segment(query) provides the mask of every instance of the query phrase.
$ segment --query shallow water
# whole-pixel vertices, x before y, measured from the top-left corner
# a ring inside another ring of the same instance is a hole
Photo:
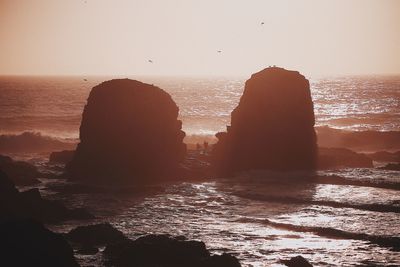
[[[165,233],[173,235],[183,235],[189,238],[204,241],[209,249],[217,253],[228,252],[238,256],[244,266],[281,266],[278,259],[285,259],[301,254],[317,266],[400,266],[400,233],[398,225],[400,213],[392,212],[378,212],[349,208],[335,208],[324,205],[305,204],[309,201],[331,201],[354,204],[380,204],[399,206],[400,200],[399,191],[379,188],[342,185],[318,184],[304,182],[304,177],[314,174],[300,173],[284,174],[269,172],[251,172],[232,179],[198,182],[189,182],[166,184],[158,186],[159,190],[141,194],[78,194],[73,197],[50,191],[43,187],[42,192],[50,198],[64,199],[69,206],[87,206],[97,217],[96,221],[108,221],[132,238],[149,233]],[[370,237],[397,237],[398,239],[386,246],[368,241]],[[85,224],[89,222],[67,222],[50,228],[59,231],[66,231],[80,224]],[[306,201],[302,203],[290,202],[268,201],[271,196],[287,197]],[[94,258],[79,256],[83,266]],[[345,231],[334,234],[330,229]],[[321,172],[317,175],[330,175],[331,173]],[[101,263],[101,256],[97,256],[96,261]],[[295,182],[300,176],[302,183]],[[366,234],[365,238],[356,234]],[[50,184],[55,181],[47,180]],[[396,183],[400,183],[399,176]]]

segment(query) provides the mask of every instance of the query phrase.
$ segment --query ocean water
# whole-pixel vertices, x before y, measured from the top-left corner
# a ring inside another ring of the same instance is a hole
[[[400,266],[400,172],[368,168],[363,169],[346,169],[306,173],[248,172],[231,179],[221,180],[206,179],[202,182],[186,182],[162,184],[140,193],[110,194],[66,194],[57,190],[57,185],[65,186],[68,182],[61,180],[41,179],[40,190],[45,197],[62,200],[70,207],[86,206],[97,218],[89,223],[108,221],[132,238],[148,233],[167,233],[204,241],[209,249],[217,253],[228,252],[237,256],[244,266],[282,266],[278,259],[287,259],[301,254],[316,266]],[[2,134],[33,131],[59,138],[77,139],[82,111],[91,87],[111,77],[0,77],[0,130]],[[400,76],[373,76],[367,77],[338,77],[310,79],[317,125],[350,130],[400,131]],[[245,78],[138,77],[142,81],[154,84],[168,91],[179,106],[184,129],[188,135],[212,135],[218,131],[224,130],[230,119],[230,113],[237,104],[242,93]],[[22,155],[28,160],[37,165],[41,170],[55,172],[44,157]],[[82,266],[103,266],[102,256],[78,256]],[[87,222],[69,221],[59,225],[50,226],[54,231],[65,231]]]
[[[29,130],[60,138],[78,138],[82,111],[91,88],[99,83],[113,77],[12,77],[0,76],[0,133],[18,133]],[[361,77],[340,77],[313,79],[309,78],[310,82],[316,117],[316,126],[324,125],[336,128],[352,130],[400,130],[400,76],[363,76]],[[180,117],[183,122],[183,128],[187,135],[213,135],[219,131],[223,131],[230,121],[230,113],[238,103],[243,91],[246,78],[232,78],[148,77],[129,77],[159,86],[171,94],[180,109]]]

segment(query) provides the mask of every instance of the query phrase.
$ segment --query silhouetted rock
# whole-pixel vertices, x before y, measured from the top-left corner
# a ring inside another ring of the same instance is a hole
[[[65,142],[46,136],[41,135],[40,133],[29,132],[25,132],[18,135],[0,135],[0,153],[37,152],[49,152],[57,150],[73,149],[76,147],[76,143],[72,142]]]
[[[367,156],[365,154],[357,153],[348,149],[342,148],[318,148],[318,169],[328,169],[351,168],[372,168],[373,164],[372,160]]]
[[[295,71],[289,71],[281,68],[271,67],[252,75],[246,82],[244,91],[239,104],[233,111],[231,115],[231,126],[227,126],[227,132],[217,134],[218,142],[215,146],[213,153],[214,157],[214,163],[220,174],[253,169],[288,170],[295,170],[314,169],[316,165],[316,135],[314,129],[314,114],[308,79]]]
[[[66,164],[71,161],[74,155],[75,151],[76,150],[63,150],[65,151],[52,152],[50,155],[49,159],[49,163],[58,164]]]
[[[297,257],[294,257],[289,260],[282,260],[281,262],[287,266],[290,267],[312,267],[312,266],[304,257],[300,256],[295,256]]]
[[[91,247],[95,246],[111,244],[124,241],[127,239],[122,232],[116,229],[108,223],[101,224],[92,225],[84,226],[80,226],[72,230],[64,236],[70,241],[79,244],[85,247]]]
[[[40,183],[40,182],[37,178],[41,175],[35,166],[26,162],[20,161],[15,161],[7,156],[0,155],[0,167],[15,184],[20,185],[32,185]]]
[[[27,266],[50,267],[78,267],[78,265],[74,258],[72,249],[67,242],[63,239],[62,235],[54,233],[48,230],[41,224],[32,220],[13,220],[0,223],[0,266],[7,266],[23,267]]]
[[[14,185],[4,172],[0,171],[0,187],[1,185],[0,194],[0,221],[21,218],[30,218],[38,220],[38,221],[52,223],[72,219],[90,219],[94,217],[84,209],[67,209],[61,202],[43,199],[40,194],[39,190],[35,188],[24,192],[18,192]]]
[[[367,154],[368,157],[375,161],[380,162],[396,162],[400,163],[400,151],[395,152],[379,151],[378,152]]]
[[[400,149],[400,131],[352,131],[337,129],[330,128],[325,126],[326,127],[316,127],[318,138],[318,145],[322,147],[337,147],[346,148],[350,149],[354,151],[368,151],[391,150]]]
[[[380,169],[387,170],[400,171],[400,163],[390,163],[386,165],[385,166],[380,168]]]
[[[121,182],[136,183],[146,182],[155,177],[174,176],[178,168],[179,163],[183,160],[186,151],[186,147],[183,141],[185,134],[181,129],[181,122],[177,118],[179,109],[168,93],[155,86],[128,79],[118,79],[104,82],[94,87],[91,92],[84,110],[80,131],[80,141],[72,161],[67,166],[67,173],[72,179],[89,180],[107,183]]]
[[[204,243],[199,241],[187,241],[180,238],[173,238],[166,235],[148,235],[139,238],[135,241],[129,240],[111,245],[107,246],[104,252],[109,264],[117,267],[130,266],[134,266],[151,267],[155,266],[162,267],[184,267],[188,266],[199,267],[238,267],[241,265],[235,257],[226,254],[211,256]]]

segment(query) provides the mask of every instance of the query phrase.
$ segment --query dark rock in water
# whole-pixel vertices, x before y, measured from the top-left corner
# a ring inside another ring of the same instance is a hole
[[[123,182],[132,184],[146,182],[155,177],[174,176],[186,153],[186,147],[183,141],[185,134],[181,129],[182,123],[177,119],[179,109],[168,93],[155,86],[128,79],[117,79],[104,82],[94,87],[91,92],[84,110],[80,131],[80,142],[72,160],[67,166],[67,173],[71,179],[108,183]]]
[[[94,217],[84,209],[67,209],[61,202],[43,199],[38,189],[33,189],[23,192],[19,192],[11,181],[4,172],[0,171],[0,183],[1,187],[0,192],[0,221],[1,221],[19,218],[31,218],[42,222],[53,223],[64,220],[75,219],[91,219]]]
[[[312,266],[304,257],[300,256],[295,256],[297,257],[294,257],[289,260],[282,260],[282,263],[289,267],[312,267]]]
[[[385,166],[380,168],[380,169],[387,170],[400,171],[400,163],[390,163],[386,165]]]
[[[62,235],[51,232],[38,222],[30,220],[14,220],[0,223],[0,250],[1,254],[0,263],[1,266],[11,266],[22,267],[29,266],[52,267],[77,267],[79,266],[74,258],[72,249],[67,242],[63,239]]]
[[[109,264],[116,267],[131,266],[154,267],[152,266],[165,267],[184,267],[188,266],[199,267],[239,267],[240,265],[237,259],[232,256],[226,254],[219,256],[211,256],[204,243],[199,241],[186,241],[179,238],[173,238],[166,235],[149,235],[141,237],[134,241],[130,240],[107,246],[104,252]]]
[[[354,151],[368,151],[391,150],[396,150],[400,149],[400,131],[352,131],[330,128],[325,126],[323,127],[317,127],[316,129],[318,137],[318,145],[322,147],[339,147],[346,148],[350,149]]]
[[[37,179],[41,174],[34,165],[21,161],[15,161],[11,158],[7,156],[0,155],[0,167],[8,176],[15,184],[23,186],[26,185],[32,185],[40,183],[40,180]]]
[[[124,241],[127,239],[122,232],[116,229],[108,223],[101,224],[92,225],[84,226],[80,226],[72,230],[64,236],[70,241],[82,245],[85,247],[91,247],[95,246],[111,244]]]
[[[373,164],[372,160],[367,156],[365,154],[357,153],[348,149],[342,148],[321,148],[321,146],[318,150],[318,169],[328,169],[351,168],[372,168]]]
[[[49,159],[49,163],[56,164],[66,164],[71,161],[74,155],[75,151],[76,150],[63,150],[65,151],[52,152],[50,155]]]
[[[297,71],[289,71],[282,68],[272,67],[252,75],[250,79],[246,81],[245,88],[239,104],[233,111],[231,115],[231,126],[227,126],[227,132],[217,134],[218,142],[215,146],[213,153],[215,166],[219,173],[229,174],[233,172],[254,169],[287,170],[305,170],[314,169],[316,165],[317,146],[314,125],[315,121],[312,100],[308,80]]]
[[[368,157],[375,161],[380,162],[396,162],[400,163],[400,151],[395,152],[379,151],[378,152],[367,154]]]

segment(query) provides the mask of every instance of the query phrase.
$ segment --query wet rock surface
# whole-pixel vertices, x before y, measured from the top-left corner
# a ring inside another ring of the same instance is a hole
[[[93,88],[90,94],[84,110],[80,130],[80,142],[72,160],[67,166],[67,173],[70,179],[92,181],[98,183],[144,183],[159,177],[172,176],[176,173],[186,153],[186,145],[182,142],[185,134],[181,129],[182,123],[177,119],[179,109],[168,93],[155,86],[128,79],[117,79],[104,82]]]
[[[213,153],[215,166],[220,174],[229,173],[251,169],[290,170],[314,169],[316,164],[317,145],[314,127],[315,120],[309,84],[308,80],[298,72],[275,67],[270,67],[252,75],[250,79],[246,81],[245,88],[239,104],[231,114],[231,126],[227,126],[227,132],[217,133],[218,142],[215,146]]]

